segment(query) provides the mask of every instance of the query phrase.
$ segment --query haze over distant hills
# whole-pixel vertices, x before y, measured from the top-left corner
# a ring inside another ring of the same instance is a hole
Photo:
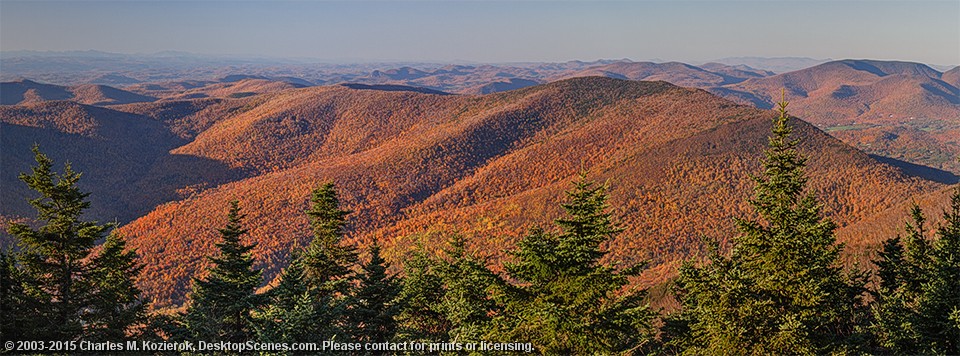
[[[710,61],[712,62],[734,66],[739,65],[745,65],[754,68],[771,71],[777,73],[789,72],[811,67],[830,61],[832,59],[817,59],[805,57],[779,57],[775,58],[761,57],[728,57]]]
[[[356,60],[352,61],[299,58],[278,58],[272,57],[205,55],[171,51],[148,54],[123,54],[98,51],[0,51],[0,81],[10,81],[25,78],[61,85],[92,84],[127,85],[142,82],[193,80],[212,80],[231,74],[298,77],[316,84],[332,84],[352,80],[358,77],[371,76],[375,72],[385,73],[407,67],[419,71],[430,72],[444,67],[453,68],[460,66],[466,68],[491,66],[506,70],[500,76],[543,81],[561,71],[576,71],[595,66],[621,62],[634,62],[629,59],[605,59],[593,61],[571,61],[559,63],[539,62],[507,63],[445,62],[415,62]],[[752,70],[769,71],[777,74],[807,68],[831,60],[800,57],[730,57],[703,62],[688,62],[706,69],[705,64],[716,63],[734,67],[745,66]],[[960,63],[948,66],[927,64],[941,71],[946,71]],[[654,59],[649,61],[661,63],[666,61]]]

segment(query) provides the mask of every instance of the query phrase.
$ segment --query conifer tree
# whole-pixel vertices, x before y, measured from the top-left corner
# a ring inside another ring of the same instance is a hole
[[[952,194],[950,206],[944,213],[944,221],[937,231],[937,239],[933,244],[933,248],[928,275],[929,279],[922,284],[923,295],[918,306],[918,310],[923,319],[918,331],[923,335],[923,342],[929,345],[924,353],[953,354],[960,354],[960,294],[960,186]]]
[[[397,338],[401,340],[442,342],[448,340],[448,334],[453,327],[439,307],[439,302],[444,296],[443,281],[438,271],[439,262],[435,260],[426,252],[422,246],[418,246],[404,262],[404,274],[398,299],[402,309],[396,318],[398,323]]]
[[[261,283],[262,270],[253,268],[253,258],[251,252],[255,244],[243,244],[241,238],[247,231],[243,226],[243,218],[237,201],[231,201],[226,227],[219,229],[221,241],[216,244],[219,250],[219,255],[207,258],[215,265],[203,279],[194,278],[190,304],[184,318],[186,327],[192,337],[200,340],[217,341],[243,342],[251,339],[255,331],[252,312],[260,306],[261,296],[255,294],[255,290]]]
[[[351,325],[353,339],[358,342],[384,342],[392,340],[396,333],[397,325],[394,317],[399,313],[399,305],[396,300],[399,293],[400,287],[396,279],[386,273],[390,265],[380,256],[380,248],[377,244],[369,248],[370,260],[362,266],[358,279],[359,284],[351,299],[351,307],[348,312],[348,324]]]
[[[311,286],[333,293],[345,294],[348,286],[348,279],[352,273],[351,268],[358,262],[358,256],[354,247],[343,245],[342,240],[345,232],[346,218],[351,212],[347,210],[341,209],[338,195],[333,184],[328,182],[313,191],[310,208],[307,212],[313,232],[313,239],[302,255],[305,278]]]
[[[689,262],[682,266],[677,284],[684,315],[678,319],[687,321],[688,334],[676,340],[690,354],[821,354],[852,351],[862,336],[856,327],[861,315],[864,275],[845,276],[840,261],[841,246],[836,243],[834,235],[835,224],[821,214],[822,207],[811,193],[805,193],[807,179],[803,170],[806,161],[796,149],[799,142],[791,138],[791,129],[785,101],[778,104],[779,116],[775,121],[763,164],[763,174],[753,178],[756,184],[754,198],[749,201],[761,219],[736,219],[736,226],[740,233],[734,238],[730,257],[724,257],[714,247],[708,265],[698,267]]]
[[[325,183],[312,192],[310,207],[307,212],[314,237],[305,249],[293,252],[289,266],[281,275],[279,284],[267,294],[269,303],[261,312],[260,339],[273,342],[294,342],[317,341],[346,337],[347,322],[345,313],[350,303],[351,282],[354,277],[352,269],[358,260],[355,248],[343,244],[347,216],[351,213],[341,208],[335,186],[331,183]]]
[[[495,300],[490,295],[502,287],[502,280],[486,267],[483,261],[467,251],[465,238],[459,234],[453,234],[448,242],[448,246],[445,250],[446,259],[437,262],[437,272],[443,286],[443,294],[435,308],[449,323],[448,340],[461,343],[483,341],[490,331],[491,325],[491,314],[498,314],[500,309]]]
[[[91,205],[86,199],[89,194],[81,192],[76,185],[81,175],[73,170],[70,165],[66,163],[63,175],[52,171],[53,161],[39,151],[39,147],[34,145],[33,150],[37,164],[30,174],[20,173],[20,179],[41,196],[30,200],[30,204],[37,209],[37,221],[43,224],[37,230],[20,223],[12,223],[7,230],[18,241],[20,249],[16,257],[19,281],[23,290],[22,310],[24,319],[30,322],[19,326],[18,334],[26,340],[76,340],[84,335],[84,317],[95,297],[94,278],[88,260],[97,240],[102,238],[112,225],[81,220],[81,215]]]
[[[20,179],[41,196],[29,202],[38,210],[37,221],[44,223],[40,228],[34,229],[24,224],[12,223],[8,230],[18,241],[20,249],[14,256],[3,252],[0,276],[4,283],[0,289],[0,303],[5,317],[0,328],[4,338],[14,337],[19,340],[74,340],[82,338],[96,340],[120,340],[132,331],[131,327],[143,324],[146,320],[139,302],[140,292],[133,284],[140,270],[136,263],[136,254],[124,252],[122,240],[109,236],[99,255],[93,254],[95,243],[115,225],[84,221],[80,218],[90,204],[86,199],[89,194],[81,192],[76,185],[81,176],[67,164],[62,175],[52,171],[53,162],[34,145],[33,150],[37,164],[32,170],[32,174],[21,174]],[[132,313],[117,313],[128,310]]]
[[[921,338],[916,328],[919,315],[913,306],[917,304],[922,293],[921,288],[928,260],[929,244],[923,231],[925,219],[918,205],[914,205],[911,210],[912,222],[906,224],[907,237],[905,245],[900,236],[889,239],[883,243],[877,259],[873,261],[877,268],[877,275],[880,279],[878,289],[873,293],[874,302],[871,306],[873,319],[870,327],[877,345],[883,350],[901,354],[919,353]]]
[[[267,302],[264,309],[259,315],[258,336],[261,341],[268,342],[313,342],[326,340],[334,335],[340,329],[328,323],[343,311],[333,310],[323,307],[331,304],[331,296],[319,297],[309,289],[304,276],[303,262],[295,252],[288,267],[281,273],[279,284],[265,294]]]
[[[141,291],[136,285],[136,280],[143,267],[137,261],[138,256],[135,251],[126,250],[126,240],[117,233],[111,233],[107,238],[100,253],[93,261],[92,265],[96,294],[92,304],[87,322],[88,334],[91,340],[119,342],[128,339],[133,327],[141,326],[146,320],[146,306],[141,299]]]
[[[447,245],[440,256],[433,256],[420,245],[405,262],[401,290],[398,299],[403,308],[397,318],[399,326],[398,338],[402,340],[463,343],[487,340],[492,324],[491,315],[499,313],[500,307],[491,296],[503,287],[503,281],[485,266],[484,262],[466,249],[466,241],[462,235],[453,233],[447,241]]]
[[[923,228],[924,216],[916,204],[911,211],[914,223],[908,225],[906,243],[902,243],[898,236],[884,242],[883,249],[875,262],[880,280],[873,307],[874,320],[871,326],[879,346],[885,351],[902,354],[960,354],[960,324],[957,318],[960,314],[960,187],[952,195],[949,209],[944,212],[944,223],[937,229],[935,241],[927,239]]]
[[[14,258],[11,253],[6,250],[0,250],[0,313],[3,317],[0,320],[0,342],[19,340],[26,340],[25,335],[25,331],[32,328],[30,324],[32,322],[23,314],[26,312],[25,299],[26,296],[20,281],[19,271],[16,267]]]
[[[600,245],[622,231],[607,210],[605,187],[590,182],[584,173],[567,194],[569,200],[562,205],[567,215],[555,222],[561,229],[558,235],[535,228],[519,242],[514,252],[515,262],[506,265],[507,271],[518,283],[507,288],[499,298],[504,308],[503,313],[497,318],[495,334],[500,339],[532,342],[539,352],[550,354],[614,353],[635,350],[651,338],[650,322],[653,315],[642,301],[646,291],[622,291],[628,282],[628,277],[639,273],[643,265],[631,266],[619,271],[599,261],[606,253]]]

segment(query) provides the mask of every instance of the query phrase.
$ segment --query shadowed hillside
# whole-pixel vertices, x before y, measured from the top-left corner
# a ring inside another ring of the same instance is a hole
[[[33,217],[33,210],[25,199],[33,196],[18,178],[19,172],[27,172],[34,163],[29,151],[32,145],[39,144],[42,150],[58,162],[70,162],[74,170],[84,173],[79,186],[93,195],[90,217],[103,221],[129,221],[151,210],[159,203],[184,197],[182,189],[195,185],[217,184],[226,180],[231,175],[220,163],[189,156],[168,154],[169,150],[184,143],[161,123],[144,116],[70,102],[59,101],[17,106],[0,106],[0,143],[3,148],[0,154],[0,177],[1,195],[0,215],[10,217]]]

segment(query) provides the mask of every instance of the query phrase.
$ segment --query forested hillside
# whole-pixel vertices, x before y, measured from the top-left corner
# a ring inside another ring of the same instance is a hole
[[[555,203],[568,181],[582,169],[590,170],[592,178],[608,183],[611,202],[627,231],[608,242],[614,258],[651,259],[654,264],[643,283],[654,284],[669,276],[675,261],[702,249],[698,236],[729,236],[734,215],[747,213],[744,196],[766,140],[766,129],[772,114],[724,100],[701,90],[680,88],[663,82],[638,82],[590,76],[486,96],[452,96],[404,90],[335,86],[303,88],[240,98],[206,99],[130,104],[103,108],[60,102],[0,107],[5,132],[25,131],[24,135],[4,135],[3,165],[18,168],[3,171],[4,194],[11,198],[0,213],[8,219],[32,216],[24,200],[14,198],[28,194],[15,176],[29,167],[29,148],[35,141],[56,160],[72,161],[77,169],[90,173],[80,186],[105,199],[93,200],[90,215],[104,221],[120,220],[132,246],[138,247],[146,264],[142,288],[162,306],[181,302],[191,275],[205,265],[202,256],[213,248],[211,231],[200,228],[219,217],[223,202],[238,198],[258,224],[251,226],[250,236],[259,243],[254,252],[270,279],[279,272],[291,247],[302,245],[306,220],[298,217],[311,190],[321,181],[333,181],[343,189],[343,202],[360,222],[349,229],[348,239],[364,246],[379,241],[387,260],[397,262],[417,243],[435,244],[440,232],[458,231],[470,237],[469,249],[496,262],[505,257],[500,246],[513,244],[531,223],[559,215]],[[844,228],[901,205],[911,197],[940,190],[944,185],[879,162],[797,119],[797,134],[803,138],[802,151],[810,156],[811,189],[829,202],[824,211]],[[840,238],[856,247],[846,253],[858,256],[877,244],[881,236],[850,231]],[[878,223],[890,229],[901,221],[892,216]]]
[[[504,251],[508,258],[497,262],[476,253],[477,236],[441,231],[442,239],[416,241],[396,265],[382,258],[380,241],[363,248],[345,238],[354,212],[343,207],[337,186],[322,182],[309,192],[303,246],[292,248],[281,257],[286,265],[276,279],[266,277],[254,251],[263,241],[250,240],[251,222],[239,200],[229,200],[225,222],[204,221],[199,232],[220,225],[205,267],[190,274],[190,290],[181,309],[155,309],[158,303],[136,285],[146,277],[139,247],[130,248],[122,231],[83,218],[89,195],[76,187],[81,175],[66,164],[61,172],[55,171],[53,161],[34,146],[35,166],[18,178],[32,190],[39,228],[17,222],[7,227],[18,248],[0,250],[0,336],[7,352],[33,351],[41,346],[21,340],[52,340],[50,349],[115,351],[151,350],[166,344],[180,352],[211,351],[290,353],[342,351],[351,353],[520,352],[547,354],[615,353],[619,354],[780,353],[952,353],[959,350],[960,323],[960,188],[951,189],[950,201],[931,234],[924,209],[914,202],[902,232],[884,237],[867,262],[877,276],[859,266],[842,263],[847,246],[836,239],[837,223],[823,212],[826,206],[809,187],[808,156],[798,149],[807,136],[795,135],[799,121],[790,118],[782,101],[756,174],[750,174],[753,196],[744,199],[749,211],[733,218],[736,231],[721,238],[700,237],[704,253],[684,258],[670,290],[663,293],[679,302],[677,310],[651,307],[650,289],[636,284],[636,277],[649,266],[649,259],[615,253],[614,241],[628,230],[609,201],[609,181],[599,184],[581,169],[555,205],[563,212],[548,224],[536,211],[519,239]]]

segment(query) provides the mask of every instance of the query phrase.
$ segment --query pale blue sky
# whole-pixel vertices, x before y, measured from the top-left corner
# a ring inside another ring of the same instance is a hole
[[[0,50],[97,50],[125,53],[149,53],[171,50],[208,54],[256,55],[326,59],[459,61],[464,60],[483,62],[593,60],[600,58],[662,59],[693,62],[732,56],[799,56],[819,58],[862,58],[908,60],[936,64],[960,64],[960,1],[607,1],[358,1],[346,2],[324,1],[1,1],[0,6]]]

